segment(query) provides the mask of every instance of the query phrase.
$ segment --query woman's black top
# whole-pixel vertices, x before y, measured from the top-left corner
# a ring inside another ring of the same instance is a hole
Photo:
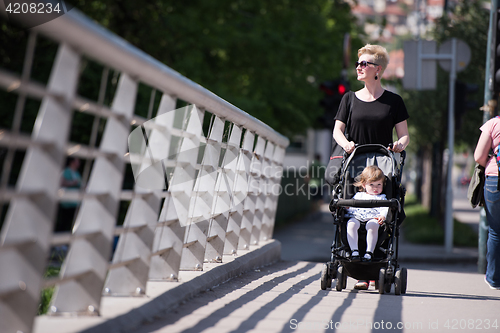
[[[393,142],[393,129],[395,125],[409,118],[408,113],[402,98],[398,95],[386,90],[377,100],[370,102],[365,102],[358,99],[352,91],[344,95],[342,99],[335,119],[347,124],[347,120],[350,104],[352,101],[352,113],[350,121],[349,140],[357,144],[380,144],[387,146]]]

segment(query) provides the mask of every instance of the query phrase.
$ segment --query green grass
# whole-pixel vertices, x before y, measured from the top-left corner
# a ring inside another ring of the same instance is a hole
[[[444,245],[444,231],[438,220],[435,218],[430,216],[428,210],[421,205],[417,203],[415,198],[410,196],[407,199],[405,203],[405,211],[407,216],[402,225],[404,236],[407,241],[418,244],[427,244]],[[454,219],[454,235],[453,244],[456,246],[473,247],[477,247],[478,241],[477,233],[469,226]]]
[[[56,287],[49,287],[51,288],[46,288],[42,289],[40,298],[40,302],[38,307],[38,311],[37,315],[41,315],[46,314],[49,309],[49,307],[55,288]],[[45,278],[57,276],[59,274],[60,268],[61,267],[48,267],[46,271],[44,276]]]

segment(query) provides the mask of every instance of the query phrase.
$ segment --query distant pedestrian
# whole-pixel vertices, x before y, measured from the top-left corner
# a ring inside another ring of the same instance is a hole
[[[480,128],[481,132],[474,154],[474,158],[476,162],[485,168],[486,182],[485,180],[484,193],[486,217],[489,227],[489,232],[487,244],[487,264],[485,280],[492,289],[500,289],[500,191],[498,178],[499,174],[499,170],[496,159],[500,142],[500,118],[496,117],[489,120]],[[489,156],[490,149],[494,151],[495,155]]]
[[[66,201],[60,203],[59,208],[58,217],[56,223],[55,231],[69,231],[72,229],[73,223],[75,216],[76,211],[80,203],[76,201]],[[76,190],[80,188],[81,184],[81,175],[79,171],[80,164],[80,160],[77,158],[69,158],[67,167],[64,170],[61,176],[61,187],[71,190]]]

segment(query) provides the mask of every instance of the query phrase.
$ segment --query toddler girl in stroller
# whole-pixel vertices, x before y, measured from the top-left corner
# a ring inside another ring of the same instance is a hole
[[[351,252],[351,261],[355,262],[360,260],[367,261],[371,261],[378,237],[378,229],[386,220],[389,208],[385,207],[363,208],[351,207],[347,209],[347,217],[349,217],[347,224],[347,238]],[[357,178],[354,186],[361,190],[354,195],[353,199],[360,200],[387,200],[386,195],[382,193],[386,180],[383,172],[377,165],[372,165],[365,168],[361,174]],[[362,222],[366,223],[365,227],[367,232],[366,240],[367,246],[365,254],[361,259],[358,248],[358,230]]]

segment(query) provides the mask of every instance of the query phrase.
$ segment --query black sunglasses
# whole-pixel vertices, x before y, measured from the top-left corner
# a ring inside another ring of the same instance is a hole
[[[373,64],[371,65],[379,66],[378,64],[366,61],[362,61],[360,62],[356,61],[355,64],[355,68],[358,68],[356,67],[361,66],[361,68],[366,68],[368,64]]]

